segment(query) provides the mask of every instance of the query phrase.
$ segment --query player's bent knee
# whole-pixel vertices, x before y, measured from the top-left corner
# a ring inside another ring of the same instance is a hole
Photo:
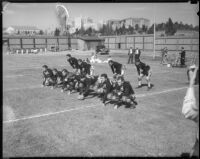
[[[108,99],[112,99],[112,94],[110,92],[107,96]]]

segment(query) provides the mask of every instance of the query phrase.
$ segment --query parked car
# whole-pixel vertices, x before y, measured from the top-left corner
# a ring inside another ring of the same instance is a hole
[[[106,54],[104,55],[109,54],[109,49],[107,48],[103,45],[100,45],[96,46],[96,53],[102,55],[103,55]]]

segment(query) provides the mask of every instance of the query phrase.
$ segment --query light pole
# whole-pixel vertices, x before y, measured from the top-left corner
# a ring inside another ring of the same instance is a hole
[[[156,29],[155,16],[155,10],[156,8],[154,4],[154,41],[153,39],[154,42],[153,43],[154,47],[153,45],[153,49],[154,55],[153,53],[153,58],[154,60],[156,56],[156,52],[155,48],[156,50],[155,45],[156,33]]]

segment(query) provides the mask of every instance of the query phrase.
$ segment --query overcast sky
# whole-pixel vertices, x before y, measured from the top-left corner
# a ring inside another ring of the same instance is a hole
[[[90,17],[95,20],[121,19],[130,17],[147,18],[153,23],[154,12],[156,16],[156,22],[158,23],[167,21],[169,17],[170,17],[174,23],[176,21],[194,25],[194,26],[199,25],[199,18],[196,11],[200,9],[197,4],[183,3],[61,3],[67,8],[69,12],[69,16],[73,18],[81,15],[84,16]],[[27,25],[36,26],[41,29],[46,29],[51,26],[57,26],[57,22],[55,13],[55,9],[56,3],[10,3],[6,8],[6,10],[3,14],[3,27],[7,27],[11,25]]]

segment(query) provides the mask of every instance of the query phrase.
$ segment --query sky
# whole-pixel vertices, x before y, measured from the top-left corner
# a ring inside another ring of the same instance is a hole
[[[96,21],[112,19],[121,19],[130,17],[141,18],[145,18],[149,19],[151,24],[153,23],[154,19],[154,14],[156,23],[166,22],[170,17],[173,22],[178,21],[178,22],[182,21],[185,24],[191,24],[194,26],[199,25],[199,18],[197,12],[199,9],[198,4],[182,3],[59,3],[66,7],[68,11],[71,18],[79,17],[81,15],[84,17],[89,17]],[[56,16],[55,8],[57,3],[11,3],[6,6],[5,12],[4,10],[3,15],[3,27],[7,27],[13,25],[22,25],[35,26],[40,29],[44,29],[53,28],[59,25]]]

